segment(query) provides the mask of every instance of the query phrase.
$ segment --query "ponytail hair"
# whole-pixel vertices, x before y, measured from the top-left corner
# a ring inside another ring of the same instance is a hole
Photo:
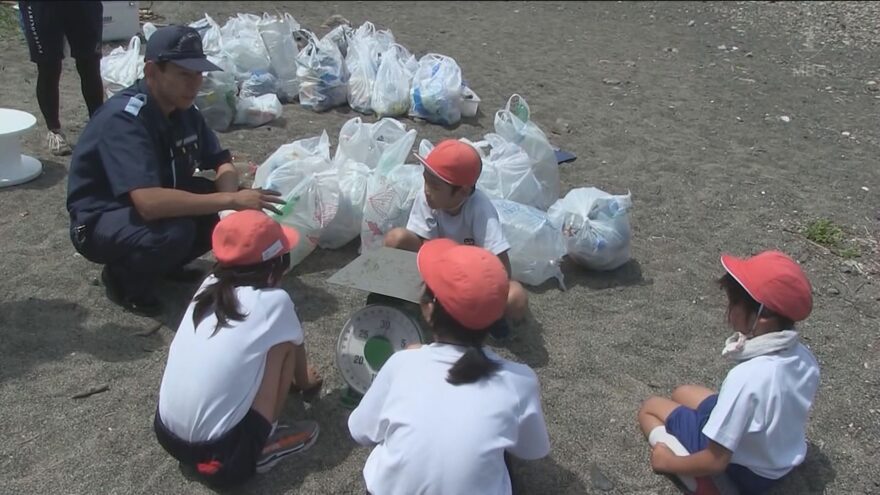
[[[434,307],[430,323],[435,334],[439,336],[448,336],[467,347],[466,351],[453,365],[448,371],[447,382],[454,385],[474,383],[491,375],[500,367],[500,363],[492,360],[486,355],[483,349],[483,344],[488,334],[488,328],[480,330],[473,330],[466,328],[454,319],[436,299],[430,289],[426,287],[423,296],[423,303],[433,303]]]
[[[286,253],[282,256],[274,258],[258,264],[245,266],[223,266],[219,264],[215,265],[211,273],[218,281],[206,287],[194,297],[193,324],[195,328],[212,312],[216,316],[217,322],[211,336],[215,335],[221,328],[229,326],[231,321],[243,321],[247,315],[241,312],[236,294],[236,288],[246,286],[252,287],[256,289],[264,289],[270,287],[282,277],[290,262],[290,254]]]

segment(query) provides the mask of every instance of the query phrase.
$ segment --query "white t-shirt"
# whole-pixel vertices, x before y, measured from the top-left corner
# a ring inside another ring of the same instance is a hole
[[[497,256],[511,247],[504,236],[497,211],[488,196],[477,188],[467,200],[457,215],[451,215],[444,211],[431,209],[427,202],[424,189],[421,189],[415,199],[406,228],[424,239],[446,238],[454,240],[460,244],[481,246]]]
[[[804,461],[807,449],[805,430],[810,408],[818,388],[819,368],[815,356],[803,345],[799,343],[789,349],[773,354],[756,357],[739,364],[730,371],[722,384],[716,405],[702,431],[710,439],[733,452],[731,462],[748,468],[760,476],[770,479],[779,479]]]
[[[278,288],[257,290],[251,287],[238,287],[236,291],[240,311],[247,316],[242,322],[232,321],[212,336],[217,320],[212,310],[194,329],[192,318],[195,303],[190,304],[170,346],[168,358],[159,393],[159,413],[164,425],[180,439],[192,443],[216,439],[240,422],[249,411],[263,378],[268,350],[277,344],[291,342],[298,345],[303,343],[304,335],[292,301],[285,290]],[[217,280],[211,275],[198,291]]]
[[[528,366],[507,361],[488,350],[486,354],[501,365],[490,377],[471,384],[452,385],[446,381],[449,369],[465,351],[463,347],[435,343],[418,349],[396,352],[384,365],[359,405],[349,417],[349,429],[354,440],[363,445],[375,445],[363,469],[368,491],[375,495],[402,495],[511,494],[511,483],[503,457],[505,451],[521,459],[539,459],[549,454],[549,440],[542,410],[537,376]]]

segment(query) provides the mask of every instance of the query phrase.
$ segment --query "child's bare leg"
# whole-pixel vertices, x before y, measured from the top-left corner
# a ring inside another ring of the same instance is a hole
[[[692,409],[696,410],[704,400],[715,392],[705,387],[697,385],[681,385],[674,390],[671,397],[673,401]]]
[[[259,413],[271,423],[276,422],[283,407],[293,376],[293,353],[294,345],[288,342],[273,346],[268,353],[262,382],[251,407]]]
[[[659,426],[664,426],[667,418],[680,404],[671,400],[661,397],[654,396],[646,400],[642,405],[638,413],[638,420],[642,431],[645,436],[649,436],[652,430]]]
[[[385,235],[384,241],[384,245],[388,247],[417,252],[421,247],[423,240],[419,236],[405,228],[394,228]]]
[[[517,323],[525,318],[528,308],[528,293],[518,281],[511,280],[510,283],[506,313],[507,318],[513,323]]]

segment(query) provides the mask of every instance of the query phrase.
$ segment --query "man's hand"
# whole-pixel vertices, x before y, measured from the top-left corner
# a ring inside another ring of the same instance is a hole
[[[652,451],[651,458],[651,466],[654,472],[659,473],[666,473],[670,472],[670,461],[676,457],[672,450],[663,443],[661,442],[655,445]]]
[[[280,215],[281,211],[274,205],[283,205],[287,203],[279,197],[281,194],[275,191],[258,188],[259,189],[242,189],[232,194],[232,209],[239,211],[244,210],[268,210]]]

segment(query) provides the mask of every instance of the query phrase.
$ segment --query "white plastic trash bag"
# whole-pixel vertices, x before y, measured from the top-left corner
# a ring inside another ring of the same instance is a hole
[[[127,48],[121,47],[116,47],[106,56],[101,59],[100,70],[107,98],[135,83],[138,79],[143,77],[144,59],[140,51],[141,43],[139,36],[135,35],[131,39]]]
[[[202,38],[202,44],[203,52],[207,55],[220,56],[222,53],[222,36],[220,27],[209,15],[205,14],[203,18],[188,25],[197,30]]]
[[[280,97],[286,101],[291,101],[298,96],[299,84],[296,75],[296,64],[295,60],[299,50],[294,39],[293,33],[300,30],[300,25],[293,17],[286,13],[280,17],[264,14],[257,26],[269,57],[271,70],[278,79],[277,89]]]
[[[514,94],[508,101],[506,107],[496,112],[494,125],[496,133],[522,148],[534,161],[534,173],[541,185],[543,200],[536,206],[544,211],[560,197],[560,183],[558,165],[555,153],[545,134],[530,118],[530,111],[526,101],[520,95]]]
[[[380,55],[380,62],[372,89],[371,104],[373,110],[378,117],[406,115],[409,109],[410,101],[410,89],[414,73],[411,69],[415,63],[415,59],[406,48],[398,44],[394,44]]]
[[[285,204],[280,206],[281,214],[271,214],[277,221],[295,228],[301,236],[297,245],[291,252],[291,266],[296,266],[317,247],[323,229],[331,223],[337,212],[339,197],[339,185],[335,171],[322,172],[309,174],[287,191],[280,191]]]
[[[322,40],[327,40],[335,44],[344,58],[347,55],[348,47],[350,41],[354,33],[352,27],[346,24],[342,24],[335,27],[322,38]]]
[[[563,198],[554,203],[548,211],[548,217],[561,232],[566,244],[566,252],[573,261],[588,268],[596,270],[613,270],[626,263],[631,258],[631,231],[629,212],[632,206],[631,194],[621,195],[612,195],[593,187],[573,189]]]
[[[361,231],[366,190],[371,171],[366,165],[348,160],[335,170],[340,189],[339,206],[334,219],[323,229],[319,241],[319,246],[326,249],[337,249],[347,244],[359,236]]]
[[[512,247],[508,253],[511,265],[512,278],[525,284],[537,286],[552,278],[557,280],[561,288],[565,289],[560,263],[565,253],[565,246],[560,231],[549,221],[547,213],[530,206],[507,200],[493,199],[492,202],[498,212],[504,235]]]
[[[240,78],[244,78],[254,71],[268,71],[270,67],[270,62],[267,50],[258,30],[258,23],[261,17],[251,14],[245,14],[239,13],[236,17],[230,18],[221,29],[222,39],[222,49],[230,58],[235,65]]]
[[[345,104],[347,100],[347,75],[344,63],[344,59],[335,43],[328,39],[318,40],[314,34],[309,32],[303,32],[308,40],[307,44],[296,57],[297,69],[297,77],[300,83],[299,96],[301,105],[314,111],[319,112]]]
[[[340,165],[349,160],[365,164],[372,169],[382,166],[387,170],[404,163],[411,150],[416,138],[417,131],[413,129],[407,131],[405,125],[393,118],[384,118],[375,123],[365,123],[359,116],[351,119],[343,125],[340,131],[337,150],[333,160],[335,164]]]
[[[544,198],[542,194],[542,187],[535,175],[534,168],[534,160],[519,146],[506,140],[498,134],[489,133],[485,135],[485,140],[475,144],[482,157],[483,167],[477,186],[491,197],[509,200],[541,209],[544,205]]]
[[[462,77],[460,68],[454,59],[443,55],[433,54],[427,54],[420,59],[418,68],[413,78],[410,94],[411,98],[409,113],[411,117],[420,118],[432,123],[443,125],[452,125],[460,121],[461,117],[462,91]]]
[[[377,31],[372,23],[366,22],[356,30],[349,42],[345,62],[349,76],[347,100],[351,108],[364,114],[372,112],[371,99],[378,69],[379,67],[381,54],[389,48],[394,41],[393,35],[388,31]]]
[[[408,221],[410,212],[418,191],[424,187],[423,169],[421,166],[404,164],[397,166],[385,173],[381,170],[374,170],[368,181],[361,233],[361,253],[382,247],[384,243],[384,236],[392,229],[398,227],[405,227]]]
[[[236,115],[234,123],[251,127],[257,127],[271,122],[281,117],[283,108],[281,103],[276,94],[266,94],[258,97],[251,97],[239,98],[236,105]]]
[[[331,170],[329,137],[325,130],[322,135],[298,140],[281,146],[256,169],[253,186],[277,191],[276,187],[290,188],[297,183],[303,180],[308,174]]]

